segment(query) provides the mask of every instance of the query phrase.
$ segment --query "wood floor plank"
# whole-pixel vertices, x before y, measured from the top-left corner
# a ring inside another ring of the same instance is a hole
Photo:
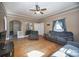
[[[45,38],[41,37],[39,37],[39,40],[29,40],[28,38],[16,39],[12,40],[14,41],[14,56],[17,57],[27,57],[27,53],[34,50],[40,51],[44,53],[43,57],[44,56],[49,56],[62,47],[62,46],[56,43],[48,41],[49,40],[45,40]]]

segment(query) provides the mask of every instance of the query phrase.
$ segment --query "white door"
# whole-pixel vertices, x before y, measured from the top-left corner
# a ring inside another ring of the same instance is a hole
[[[44,33],[44,23],[35,23],[34,26],[34,30],[37,31],[38,31],[39,35],[43,35]]]

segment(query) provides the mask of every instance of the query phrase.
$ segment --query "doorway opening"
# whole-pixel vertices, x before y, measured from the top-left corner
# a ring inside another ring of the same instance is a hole
[[[9,30],[10,36],[9,34],[10,38],[17,38],[17,32],[20,31],[21,31],[21,22],[20,21],[12,20],[14,21],[10,21],[9,26]]]

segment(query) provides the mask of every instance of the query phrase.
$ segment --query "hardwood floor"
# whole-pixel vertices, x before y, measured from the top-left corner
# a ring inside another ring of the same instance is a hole
[[[34,50],[40,51],[44,53],[43,57],[44,56],[49,56],[53,53],[55,52],[62,47],[62,46],[56,43],[48,41],[49,40],[45,40],[45,38],[41,37],[39,37],[39,40],[29,40],[28,38],[16,39],[12,40],[14,41],[14,56],[17,57],[27,57],[28,56],[27,53]]]

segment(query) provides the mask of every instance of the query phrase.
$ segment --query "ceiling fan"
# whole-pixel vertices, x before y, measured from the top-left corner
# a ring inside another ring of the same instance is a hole
[[[44,8],[41,9],[37,3],[35,6],[35,9],[30,9],[30,11],[34,11],[34,15],[35,14],[39,13],[44,14],[43,11],[46,11],[48,9]]]

